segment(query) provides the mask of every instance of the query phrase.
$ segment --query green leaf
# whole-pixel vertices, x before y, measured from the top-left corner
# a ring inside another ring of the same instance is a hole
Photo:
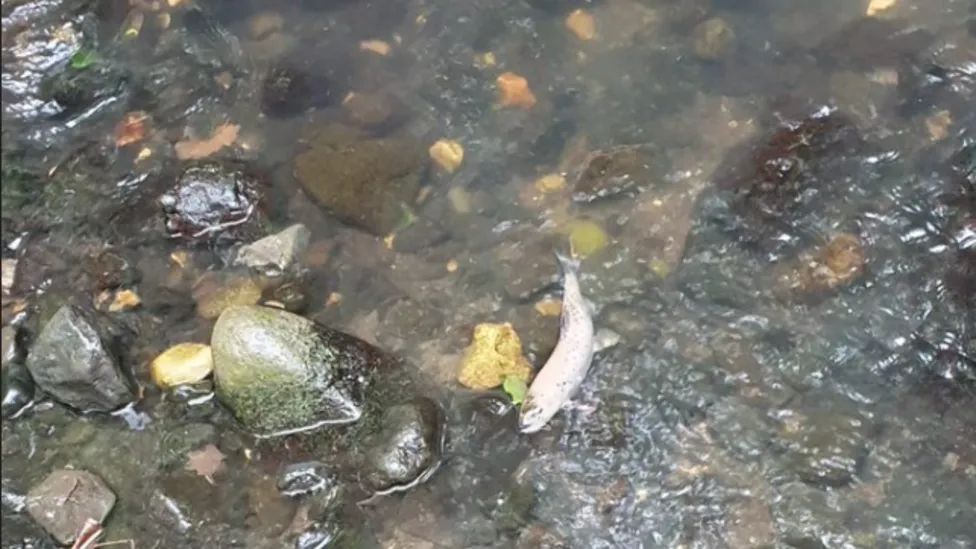
[[[93,64],[96,60],[96,55],[94,51],[88,50],[78,50],[71,58],[69,63],[71,68],[77,70],[83,70]]]
[[[519,405],[524,401],[528,388],[526,382],[520,378],[513,376],[507,376],[503,383],[503,390],[509,395],[514,405]]]
[[[416,222],[418,218],[411,208],[406,204],[402,203],[400,204],[401,212],[401,218],[400,220],[394,229],[394,232],[398,232],[409,227]]]

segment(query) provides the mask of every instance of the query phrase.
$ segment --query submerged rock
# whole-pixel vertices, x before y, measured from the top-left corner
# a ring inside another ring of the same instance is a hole
[[[293,64],[278,64],[270,69],[264,79],[261,90],[261,104],[262,112],[272,117],[288,117],[298,115],[310,107],[326,104],[331,94],[331,85],[324,76],[316,76],[304,70]]]
[[[831,291],[850,284],[863,274],[865,267],[864,251],[858,238],[849,234],[840,234],[833,238],[824,246],[811,253],[801,254],[800,258],[783,266],[780,270],[776,290],[782,297],[818,298]]]
[[[252,277],[241,273],[218,273],[213,271],[206,274],[198,281],[193,290],[193,297],[197,304],[197,312],[204,319],[216,319],[227,308],[234,305],[253,305],[260,301],[263,290],[259,281]]]
[[[89,518],[101,523],[108,515],[116,502],[116,496],[99,477],[86,471],[62,469],[54,471],[43,481],[28,492],[26,500],[26,508],[31,517],[60,543],[66,545],[71,543]]]
[[[100,103],[108,103],[123,101],[128,91],[128,75],[120,69],[101,60],[99,60],[84,68],[79,69],[71,68],[55,74],[42,83],[42,94],[48,99],[55,101],[64,115],[80,115],[87,109],[94,108]]]
[[[317,461],[311,461],[290,464],[283,467],[278,475],[277,486],[282,494],[289,497],[298,497],[320,492],[335,491],[337,488],[335,475],[331,473],[325,464]]]
[[[279,232],[242,247],[238,253],[234,263],[262,271],[273,271],[279,273],[288,269],[306,249],[309,243],[310,231],[302,224],[295,224]]]
[[[307,193],[342,221],[361,228],[377,236],[386,236],[408,217],[427,164],[426,151],[421,141],[408,137],[354,140],[342,139],[330,134],[322,133],[311,140],[309,149],[295,157],[295,174]]]
[[[705,21],[696,26],[692,32],[693,48],[695,54],[699,59],[707,61],[716,61],[726,56],[733,48],[735,44],[735,32],[731,25],[723,19],[716,17]]]
[[[365,445],[365,462],[359,478],[367,489],[378,495],[407,490],[425,481],[434,473],[440,462],[445,436],[443,411],[437,403],[427,398],[420,398],[413,402],[389,407],[382,416],[380,430],[369,438]]]
[[[374,371],[385,360],[379,350],[356,338],[279,309],[256,306],[233,306],[224,311],[215,324],[211,341],[217,396],[247,428],[260,435],[276,435],[329,425],[355,422],[361,417],[366,394]]]
[[[573,198],[575,202],[589,203],[605,198],[633,194],[653,182],[653,159],[650,150],[642,146],[620,146],[609,149],[594,152],[586,158],[573,186]]]
[[[804,481],[814,485],[836,487],[845,485],[851,482],[860,464],[867,452],[866,426],[863,419],[837,411],[821,410],[808,415],[798,417],[786,423],[780,433],[779,441],[785,448],[789,457],[788,462],[795,473]]]
[[[71,305],[63,305],[43,328],[27,359],[27,366],[38,386],[66,405],[84,411],[112,411],[134,400],[133,383],[123,369],[116,351],[117,335],[112,332],[107,320]]]
[[[214,161],[189,168],[182,173],[174,189],[159,199],[165,214],[166,229],[171,236],[192,240],[200,239],[207,240],[212,239],[223,233],[240,234],[242,225],[257,219],[260,198],[257,181],[240,170],[229,168]]]

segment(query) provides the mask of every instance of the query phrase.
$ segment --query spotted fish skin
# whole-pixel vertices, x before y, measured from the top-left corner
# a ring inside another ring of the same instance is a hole
[[[541,430],[572,397],[586,376],[591,364],[594,350],[594,330],[590,309],[581,292],[578,277],[579,262],[565,257],[557,253],[556,257],[563,271],[563,295],[559,339],[552,353],[531,384],[519,415],[519,431],[528,434]]]

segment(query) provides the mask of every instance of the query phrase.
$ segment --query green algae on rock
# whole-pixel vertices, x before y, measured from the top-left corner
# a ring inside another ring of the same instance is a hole
[[[358,227],[378,236],[384,236],[395,229],[416,197],[427,163],[426,152],[420,141],[407,137],[354,140],[352,136],[334,135],[340,130],[320,132],[312,137],[309,149],[296,156],[294,164],[296,176],[307,193],[342,221]]]
[[[224,311],[215,324],[211,340],[217,396],[244,426],[260,436],[276,436],[331,425],[354,423],[363,415],[366,391],[371,384],[373,372],[385,359],[379,350],[356,338],[279,309],[256,306],[233,306]]]

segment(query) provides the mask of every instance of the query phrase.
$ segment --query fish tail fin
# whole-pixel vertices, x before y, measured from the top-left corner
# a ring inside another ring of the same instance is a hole
[[[569,273],[576,274],[580,267],[580,260],[577,258],[569,257],[555,250],[554,254],[561,269],[564,275]]]

